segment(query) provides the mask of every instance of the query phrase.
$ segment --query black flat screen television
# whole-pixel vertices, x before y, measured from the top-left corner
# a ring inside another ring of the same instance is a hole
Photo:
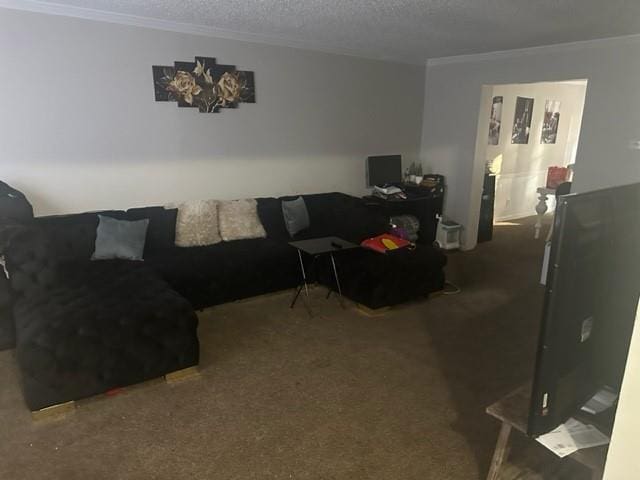
[[[371,156],[367,158],[367,186],[372,187],[376,185],[382,186],[382,185],[394,183],[400,183],[402,180],[402,174],[401,155],[388,155],[386,156]]]
[[[624,186],[560,197],[556,211],[546,285],[546,289],[533,385],[527,434],[537,436],[553,429],[576,413],[583,404],[605,384],[619,391],[623,375],[640,292],[640,184]]]

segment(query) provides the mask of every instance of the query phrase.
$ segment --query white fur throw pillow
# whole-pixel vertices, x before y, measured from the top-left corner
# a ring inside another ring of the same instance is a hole
[[[197,200],[195,201],[189,201],[173,206],[178,208],[176,223],[176,228],[175,245],[180,247],[203,246],[218,243],[222,240],[219,233],[218,216],[218,200]]]
[[[219,220],[220,234],[223,240],[227,241],[256,238],[262,238],[266,237],[266,233],[262,225],[257,212],[257,203],[255,199],[242,199],[244,200],[222,201],[219,204]]]

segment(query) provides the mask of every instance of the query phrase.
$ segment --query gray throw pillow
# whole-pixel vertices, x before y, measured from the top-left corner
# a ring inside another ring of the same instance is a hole
[[[282,201],[282,209],[285,226],[291,237],[310,226],[309,216],[304,199],[301,196],[291,201]]]
[[[99,222],[96,233],[95,249],[91,260],[119,259],[134,260],[143,260],[143,255],[149,219],[133,221],[119,220],[107,216],[99,215]]]

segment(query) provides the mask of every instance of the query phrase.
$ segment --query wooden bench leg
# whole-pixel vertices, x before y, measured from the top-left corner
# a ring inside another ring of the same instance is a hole
[[[165,374],[165,381],[169,384],[177,383],[186,380],[200,377],[198,366],[193,366],[187,368],[169,373]]]
[[[74,411],[76,406],[74,401],[71,401],[59,404],[58,404],[35,411],[31,412],[33,422],[34,421],[39,421],[55,419],[61,418]]]
[[[501,467],[509,452],[509,444],[508,444],[512,427],[508,424],[503,422],[499,433],[489,471],[487,476],[487,480],[496,480],[499,478],[499,474]]]
[[[363,305],[358,303],[356,306],[356,310],[361,313],[369,317],[378,317],[383,316],[391,310],[390,306],[383,307],[376,309],[372,309]]]

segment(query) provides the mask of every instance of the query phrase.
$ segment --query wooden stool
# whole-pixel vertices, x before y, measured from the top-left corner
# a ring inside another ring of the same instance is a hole
[[[487,480],[499,480],[501,468],[508,455],[510,434],[514,428],[526,435],[531,393],[531,386],[528,384],[515,390],[493,404],[486,408],[486,413],[494,417],[502,422],[496,445],[487,478]],[[576,451],[567,457],[587,467],[592,473],[592,480],[601,480],[608,446],[605,445]]]

